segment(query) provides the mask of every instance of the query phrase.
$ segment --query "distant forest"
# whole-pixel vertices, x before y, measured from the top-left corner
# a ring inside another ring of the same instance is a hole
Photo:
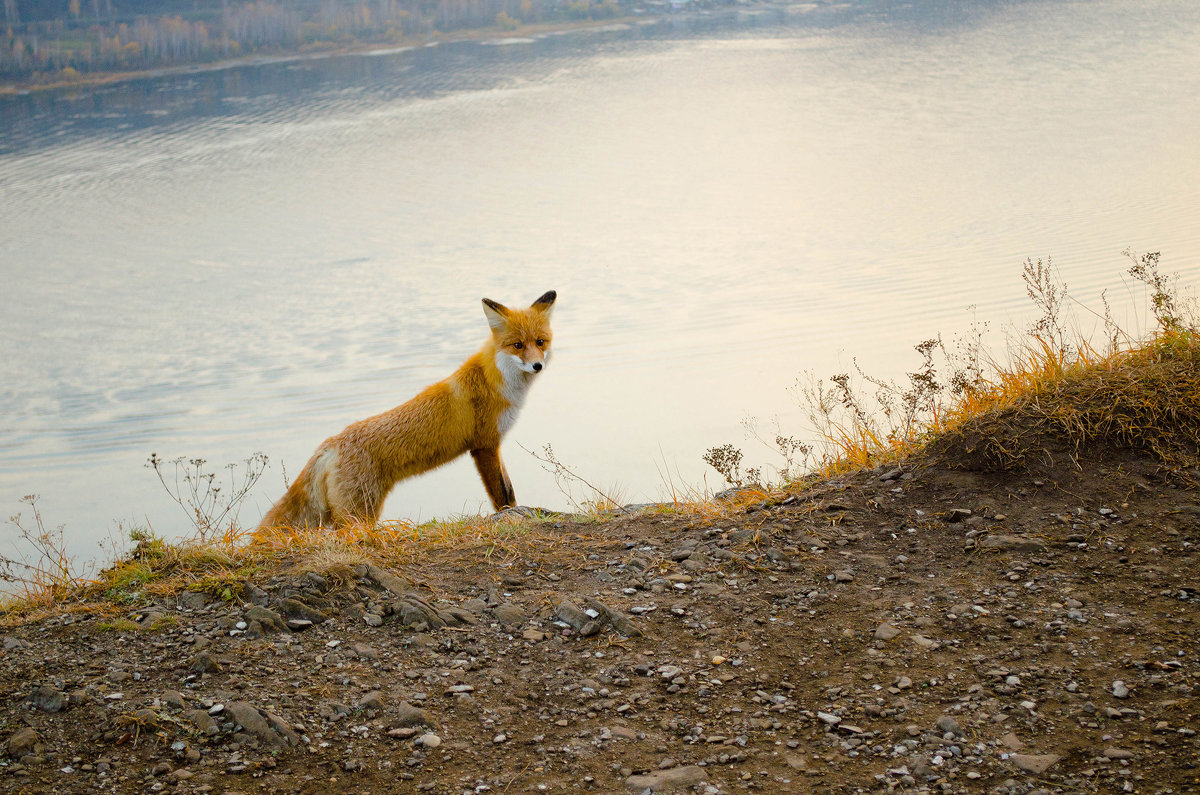
[[[633,11],[631,0],[2,0],[3,18],[0,33],[0,78],[28,82],[73,80],[87,73],[134,70],[160,66],[206,62],[244,55],[317,50],[363,42],[398,43],[410,37],[469,28],[516,29],[520,24],[575,19],[602,19]]]

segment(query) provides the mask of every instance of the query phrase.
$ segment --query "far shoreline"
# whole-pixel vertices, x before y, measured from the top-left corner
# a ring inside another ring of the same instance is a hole
[[[535,38],[583,31],[627,28],[660,20],[662,15],[646,14],[599,20],[584,20],[522,25],[515,29],[502,29],[494,27],[469,29],[407,39],[398,43],[364,42],[307,51],[294,51],[245,55],[216,61],[155,67],[131,71],[82,73],[76,79],[42,83],[16,83],[0,84],[0,97],[21,96],[38,92],[78,88],[89,88],[137,80],[218,71],[239,67],[294,62],[352,55],[374,56],[394,54],[426,47],[460,42]]]

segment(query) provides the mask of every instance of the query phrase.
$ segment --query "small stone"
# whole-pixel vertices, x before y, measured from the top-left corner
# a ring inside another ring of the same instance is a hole
[[[1113,747],[1108,747],[1103,752],[1104,756],[1110,759],[1117,760],[1126,760],[1134,758],[1134,753],[1130,750]]]
[[[1120,680],[1115,680],[1112,684],[1112,693],[1115,698],[1124,699],[1128,697],[1130,693],[1129,689],[1124,681]]]
[[[848,570],[842,570],[834,573],[834,581],[840,583],[845,583],[854,581],[855,578],[852,572]]]
[[[371,613],[366,613],[363,617],[364,622],[371,627],[380,627],[383,623],[383,618],[377,614]]]
[[[417,744],[426,748],[433,749],[439,747],[442,743],[441,737],[433,733],[426,733],[417,738],[416,743]]]
[[[672,680],[682,675],[683,671],[680,667],[672,665],[663,665],[658,670],[660,677],[666,680]]]

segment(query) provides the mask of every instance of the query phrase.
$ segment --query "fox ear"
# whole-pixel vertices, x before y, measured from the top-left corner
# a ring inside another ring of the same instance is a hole
[[[497,332],[505,328],[508,324],[507,318],[509,311],[506,307],[488,298],[483,298],[482,301],[484,313],[488,323],[493,332]]]
[[[550,290],[537,299],[536,299],[531,308],[537,309],[545,315],[549,315],[556,299],[556,290]]]

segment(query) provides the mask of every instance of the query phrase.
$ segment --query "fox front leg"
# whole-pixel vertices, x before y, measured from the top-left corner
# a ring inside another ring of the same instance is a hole
[[[508,475],[500,458],[498,446],[472,450],[471,454],[495,510],[499,511],[507,507],[512,507],[516,505],[515,493]]]

